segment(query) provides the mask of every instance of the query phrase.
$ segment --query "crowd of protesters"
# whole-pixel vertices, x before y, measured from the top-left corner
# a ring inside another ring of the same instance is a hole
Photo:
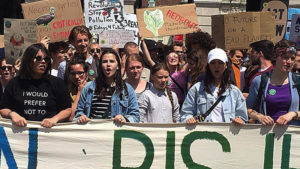
[[[185,123],[191,125],[201,122],[222,122],[240,125],[247,123],[259,123],[263,125],[271,125],[275,123],[281,125],[300,125],[299,106],[300,79],[298,74],[300,69],[300,51],[296,44],[290,41],[283,40],[275,44],[267,39],[251,43],[248,49],[239,49],[227,51],[219,48],[208,33],[199,31],[187,34],[184,43],[175,41],[168,45],[149,39],[145,39],[139,34],[139,45],[134,42],[127,42],[124,47],[103,48],[97,43],[91,43],[92,35],[85,26],[76,26],[71,30],[68,41],[53,42],[47,37],[43,38],[41,43],[33,44],[27,48],[22,57],[13,64],[8,64],[6,60],[2,58],[0,70],[1,94],[0,111],[1,117],[11,119],[15,125],[21,127],[26,126],[27,121],[40,121],[42,126],[51,127],[59,122],[67,122],[86,123],[91,119],[111,119],[117,124],[132,123]]]

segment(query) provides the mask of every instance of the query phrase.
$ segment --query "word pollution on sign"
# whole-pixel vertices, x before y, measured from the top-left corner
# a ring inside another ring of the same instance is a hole
[[[85,17],[86,25],[89,29],[91,32],[96,33],[102,32],[108,30],[113,30],[124,29],[123,20],[124,22],[124,16],[123,12],[124,4],[124,0],[85,0]]]
[[[263,40],[269,40],[275,43],[275,24],[274,13],[270,12],[244,12],[240,13],[235,13],[223,15],[216,15],[212,16],[212,37],[215,41],[219,47],[227,50],[238,49],[247,49],[252,42]]]
[[[262,10],[260,11],[267,11],[274,12],[275,14],[275,20],[276,26],[275,24],[276,32],[276,41],[274,42],[277,42],[283,39],[285,35],[287,22],[288,16],[288,12],[289,0],[262,0],[261,3],[262,4],[261,6]]]
[[[298,47],[300,47],[300,14],[294,14],[293,13],[292,18],[290,33],[289,40],[290,40],[297,43]]]
[[[195,4],[184,4],[186,5],[166,6],[154,8],[147,8],[137,9],[137,14],[139,30],[143,36],[143,37],[147,38],[160,36],[171,35],[175,35],[179,33],[185,34],[190,33],[196,31],[198,24],[197,16],[195,9]]]
[[[36,34],[37,26],[35,21],[33,20],[19,19],[13,19],[5,18],[4,21],[4,34],[5,52],[5,56],[7,61],[11,63],[15,61],[17,58],[22,57],[27,47],[34,43],[36,43]]]
[[[37,30],[37,41],[39,42],[44,36],[48,36],[52,42],[57,41],[67,40],[69,36],[71,29],[76,26],[80,25],[84,25],[83,14],[80,0],[45,0],[29,3],[25,3],[21,4],[22,6],[23,14],[25,19],[34,19],[38,25]]]
[[[114,46],[114,45],[118,45],[119,48],[123,48],[126,43],[129,42],[133,42],[134,40],[134,32],[132,31],[120,30],[116,31],[112,30],[107,30],[109,31],[105,31],[99,34],[99,43],[101,47],[108,47],[110,48]]]

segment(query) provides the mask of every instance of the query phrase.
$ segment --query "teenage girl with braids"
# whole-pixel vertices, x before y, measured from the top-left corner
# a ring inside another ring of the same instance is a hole
[[[128,84],[123,81],[121,75],[121,66],[119,57],[117,53],[111,49],[103,51],[100,57],[98,71],[98,77],[93,81],[88,82],[83,89],[82,89],[73,121],[75,121],[78,123],[84,123],[88,122],[88,119],[108,119],[112,118],[116,123],[139,122],[139,112],[138,105],[135,92],[133,88]]]
[[[148,90],[144,91],[141,95],[138,102],[139,102],[140,116],[140,121],[144,123],[148,122],[153,123],[173,123],[178,122],[180,117],[179,114],[179,107],[178,100],[176,94],[167,87],[168,83],[169,73],[168,67],[163,63],[155,64],[151,69],[151,78],[153,82],[153,86]]]
[[[232,122],[236,124],[242,124],[248,119],[247,115],[246,102],[240,90],[236,86],[232,85],[229,77],[231,72],[228,68],[228,58],[224,50],[217,48],[212,50],[208,54],[208,64],[206,67],[206,75],[203,81],[197,83],[191,87],[183,104],[181,114],[181,121],[190,124],[194,124],[198,123],[198,118],[193,118],[196,117],[203,116],[207,115],[204,120],[204,122]],[[215,104],[213,103],[217,103],[210,113],[207,113],[210,108]],[[215,102],[220,99],[220,102]]]

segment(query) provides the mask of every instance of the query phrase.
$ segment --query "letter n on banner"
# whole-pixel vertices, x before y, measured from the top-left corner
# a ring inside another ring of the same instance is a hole
[[[3,127],[0,126],[0,160],[1,160],[1,153],[2,151],[6,160],[7,166],[11,169],[16,169],[18,168],[14,157],[9,144],[6,134],[3,128]],[[1,165],[1,161],[0,161],[0,165]]]

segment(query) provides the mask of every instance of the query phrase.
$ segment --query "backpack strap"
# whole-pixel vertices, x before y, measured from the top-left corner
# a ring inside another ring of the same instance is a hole
[[[262,73],[261,75],[261,79],[260,83],[257,97],[257,101],[255,105],[255,106],[257,113],[259,110],[260,104],[262,100],[262,97],[264,97],[265,88],[269,77],[268,73]]]

